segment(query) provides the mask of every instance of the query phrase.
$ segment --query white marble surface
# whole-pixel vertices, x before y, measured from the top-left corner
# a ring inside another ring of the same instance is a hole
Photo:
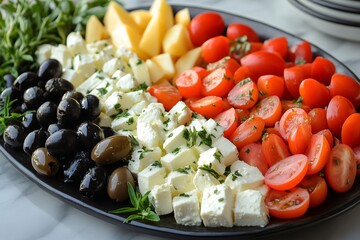
[[[108,223],[86,214],[59,200],[41,189],[25,177],[8,162],[4,157],[0,154],[0,239],[4,240],[65,239],[69,240],[74,239],[136,239],[140,240],[151,239],[159,239],[158,237],[141,234],[141,230],[137,231],[130,231],[121,226]],[[344,63],[360,77],[360,42],[351,42],[335,38],[317,31],[295,14],[287,2],[278,0],[243,0],[239,1],[233,0],[195,0],[190,1],[169,1],[173,3],[201,6],[222,10],[256,19],[290,32],[302,37],[327,51]],[[360,220],[360,205],[331,220],[300,230],[270,238],[269,239],[328,239],[358,239],[360,235],[358,224]],[[141,4],[150,3],[150,1],[139,1],[129,0],[124,2],[126,7],[133,7]]]

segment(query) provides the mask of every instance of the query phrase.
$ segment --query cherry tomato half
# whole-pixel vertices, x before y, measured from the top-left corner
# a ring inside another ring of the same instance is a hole
[[[268,169],[268,165],[266,161],[265,157],[262,151],[262,144],[260,143],[251,143],[249,144],[244,146],[239,152],[239,159],[240,159],[252,166],[254,166],[258,168],[263,175],[265,175],[265,174]]]
[[[208,96],[203,98],[202,98],[190,103],[190,109],[191,109],[196,112],[207,118],[212,118],[214,117],[223,111],[223,101],[221,97],[212,96]]]
[[[153,85],[148,88],[148,92],[153,96],[156,97],[159,102],[163,104],[166,111],[168,111],[178,102],[182,99],[182,97],[177,88],[170,84],[155,84],[157,85]]]
[[[186,70],[179,75],[175,81],[176,87],[177,87],[180,94],[185,98],[189,98],[200,97],[201,95],[201,89],[202,85],[201,80],[199,75],[196,71],[192,70]]]
[[[204,42],[201,47],[201,50],[203,58],[207,63],[213,63],[220,60],[225,57],[229,55],[230,48],[229,43],[230,45],[229,39],[223,36],[218,36],[211,38]]]
[[[251,42],[258,42],[260,41],[257,33],[249,26],[245,24],[237,23],[232,23],[228,26],[226,34],[228,38],[232,41],[236,41],[237,38],[241,37],[246,36],[248,41]]]
[[[322,204],[325,200],[327,196],[328,189],[327,188],[326,180],[318,175],[311,175],[309,176],[305,176],[304,178],[299,185],[299,187],[307,189],[310,195],[310,202],[309,207],[316,207]]]

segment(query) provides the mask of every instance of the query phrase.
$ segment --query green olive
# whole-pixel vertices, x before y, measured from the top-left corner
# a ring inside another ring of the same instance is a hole
[[[134,179],[132,175],[128,169],[124,167],[119,167],[113,171],[108,180],[107,191],[109,197],[114,200],[118,202],[122,202],[128,198],[128,188],[127,183],[129,182],[134,188],[135,184]]]
[[[56,158],[49,154],[46,148],[42,147],[37,149],[32,153],[31,160],[32,165],[35,171],[42,175],[49,176],[53,176],[58,172],[59,168],[59,162]]]
[[[94,160],[97,164],[102,165],[107,164],[111,164],[119,161],[126,157],[130,152],[131,150],[131,143],[130,139],[126,136],[115,135],[104,139],[95,145],[92,151],[91,156],[92,160]]]

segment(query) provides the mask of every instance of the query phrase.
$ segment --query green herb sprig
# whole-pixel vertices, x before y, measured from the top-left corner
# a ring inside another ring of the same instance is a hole
[[[17,100],[10,101],[10,99],[9,95],[7,95],[4,100],[3,105],[0,109],[0,134],[1,136],[4,132],[4,131],[9,124],[9,123],[16,122],[16,121],[20,122],[23,116],[29,112],[29,111],[22,114],[18,113],[11,112],[11,110],[13,103]]]
[[[139,219],[144,220],[153,221],[155,222],[160,221],[160,217],[152,210],[152,206],[149,200],[148,196],[150,192],[149,190],[145,195],[144,193],[143,197],[139,191],[134,189],[130,183],[129,182],[127,183],[128,187],[128,192],[130,200],[132,207],[123,207],[109,212],[112,213],[116,214],[127,213],[135,213],[130,215],[124,220],[125,223],[130,222],[130,221]]]

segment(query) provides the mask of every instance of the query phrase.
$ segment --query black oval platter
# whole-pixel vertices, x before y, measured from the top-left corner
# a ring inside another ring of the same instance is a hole
[[[15,150],[4,147],[4,143],[2,139],[0,141],[1,146],[0,150],[13,165],[21,172],[31,180],[48,192],[74,206],[74,207],[103,220],[126,227],[132,230],[169,238],[187,239],[204,238],[230,238],[245,239],[249,237],[262,237],[309,226],[326,220],[336,216],[355,206],[360,200],[359,178],[355,183],[354,187],[349,191],[343,194],[336,194],[330,191],[329,195],[324,204],[317,208],[311,209],[302,217],[290,220],[282,220],[271,218],[270,224],[263,228],[259,227],[208,228],[203,226],[197,227],[188,227],[176,224],[173,214],[162,216],[160,222],[155,223],[149,222],[133,221],[129,223],[122,223],[128,215],[116,215],[108,213],[110,211],[120,207],[129,206],[128,203],[119,204],[106,198],[91,200],[81,196],[77,187],[63,183],[62,177],[49,178],[38,175],[33,169],[30,162],[30,157],[26,155],[20,150]],[[258,21],[223,12],[219,12],[225,20],[226,24],[234,22],[242,22],[251,26],[258,32],[263,40],[278,36],[286,36],[291,46],[304,40],[303,39]],[[315,55],[323,56],[331,60],[336,66],[338,72],[350,75],[359,81],[359,79],[343,64],[333,57],[316,46],[312,45],[312,48]],[[192,16],[209,10],[205,8],[174,5],[173,8],[175,12],[186,7],[188,7]],[[148,6],[140,8],[148,9]]]

